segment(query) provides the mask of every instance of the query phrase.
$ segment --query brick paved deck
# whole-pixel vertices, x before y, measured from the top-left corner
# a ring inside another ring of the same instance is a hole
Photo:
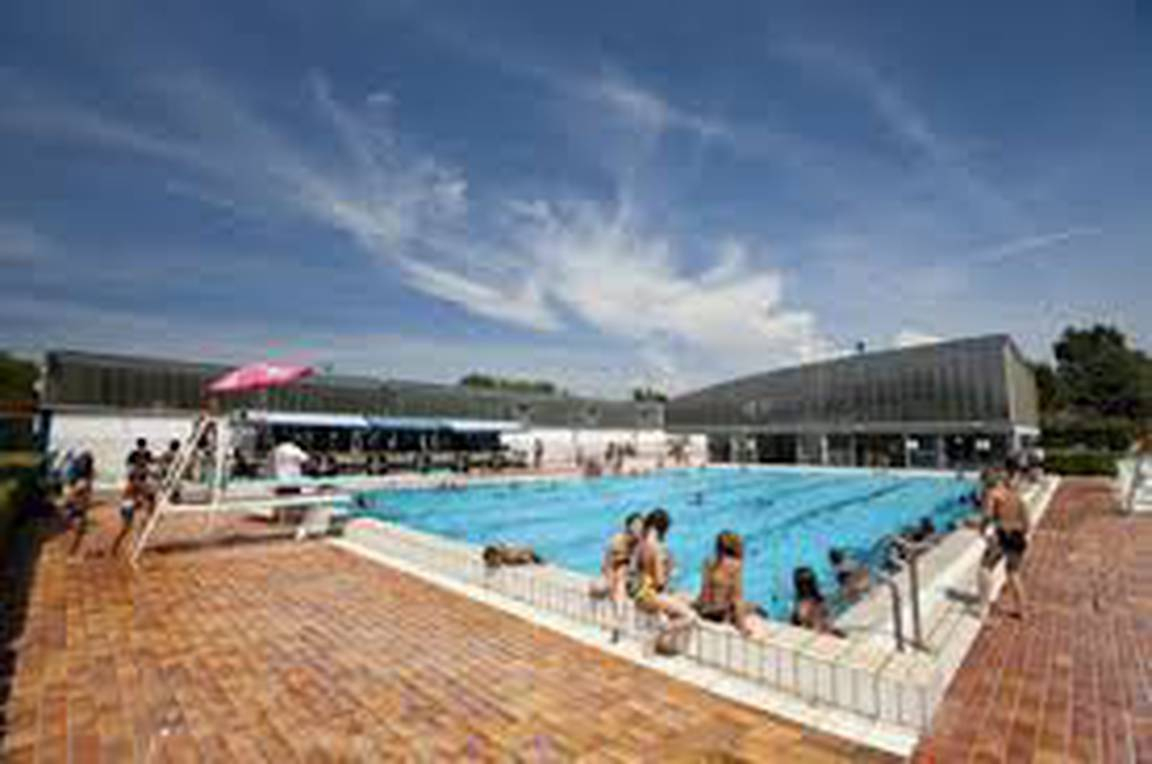
[[[986,624],[937,713],[931,735],[922,744],[916,758],[922,761],[959,762],[1152,762],[1152,518],[1116,515],[1108,481],[1066,480],[1034,537],[1024,572],[1031,607],[1024,622],[997,616]]]
[[[18,762],[161,760],[275,761],[347,759],[382,760],[674,761],[678,760],[807,762],[888,760],[881,756],[734,704],[327,545],[277,541],[151,554],[140,574],[107,557],[67,562],[65,537],[46,541],[31,586],[0,746],[0,759]],[[101,549],[108,539],[95,538],[88,549]],[[105,533],[115,525],[104,511]]]

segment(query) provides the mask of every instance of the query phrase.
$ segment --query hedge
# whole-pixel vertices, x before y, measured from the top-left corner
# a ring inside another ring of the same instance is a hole
[[[1143,434],[1144,429],[1141,423],[1126,419],[1104,418],[1061,418],[1053,417],[1044,419],[1040,444],[1046,449],[1057,450],[1090,449],[1088,450],[1120,452],[1127,450]]]
[[[1046,454],[1044,464],[1045,470],[1052,473],[1075,476],[1082,475],[1097,475],[1114,477],[1117,473],[1117,456],[1111,452],[1079,450],[1053,452]]]
[[[0,560],[4,557],[11,532],[21,511],[27,509],[33,502],[38,490],[38,467],[39,459],[35,455],[4,453],[0,457]]]

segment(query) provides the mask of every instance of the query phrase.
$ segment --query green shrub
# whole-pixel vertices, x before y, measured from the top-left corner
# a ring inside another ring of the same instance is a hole
[[[1045,420],[1042,427],[1041,445],[1048,449],[1064,450],[1083,449],[1118,452],[1124,451],[1141,436],[1142,430],[1140,423],[1130,420],[1098,417],[1086,418],[1053,417]]]
[[[5,453],[0,455],[0,486],[0,560],[4,557],[11,532],[21,512],[26,510],[33,504],[39,489],[39,459],[35,454],[17,453]]]
[[[7,547],[9,532],[13,526],[21,503],[20,481],[16,479],[8,479],[0,482],[0,561],[4,556],[4,551]]]
[[[1117,456],[1110,452],[1104,451],[1098,451],[1077,450],[1075,451],[1060,451],[1046,454],[1045,461],[1045,471],[1062,475],[1097,475],[1114,477],[1117,473]]]

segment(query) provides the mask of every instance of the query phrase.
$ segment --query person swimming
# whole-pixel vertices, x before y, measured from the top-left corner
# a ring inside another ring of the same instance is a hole
[[[810,567],[800,567],[795,569],[793,579],[795,594],[795,601],[791,619],[793,625],[823,633],[843,637],[844,633],[833,626],[825,599],[820,590],[817,577]]]
[[[844,599],[849,602],[853,602],[859,599],[870,587],[870,575],[867,567],[846,554],[843,549],[834,548],[829,551],[829,561],[834,572],[840,592]]]
[[[519,566],[543,563],[543,559],[530,547],[501,544],[493,544],[485,547],[482,552],[482,558],[485,564],[491,571],[502,567]]]

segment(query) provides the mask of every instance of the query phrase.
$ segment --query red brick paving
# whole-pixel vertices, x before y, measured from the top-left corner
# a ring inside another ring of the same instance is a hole
[[[0,759],[11,761],[324,761],[328,760],[501,761],[766,761],[813,762],[888,760],[882,756],[729,702],[322,543],[273,542],[151,553],[139,573],[106,556],[67,562],[65,537],[47,541],[31,584],[25,631],[16,644],[17,660]],[[104,511],[104,528],[89,542],[90,553],[104,548],[115,521]]]
[[[1071,478],[1063,483],[1035,534],[1023,572],[1030,605],[1024,621],[995,616],[986,624],[938,710],[931,733],[920,746],[915,759],[926,762],[1152,762],[1152,517],[1118,515],[1109,481]]]

